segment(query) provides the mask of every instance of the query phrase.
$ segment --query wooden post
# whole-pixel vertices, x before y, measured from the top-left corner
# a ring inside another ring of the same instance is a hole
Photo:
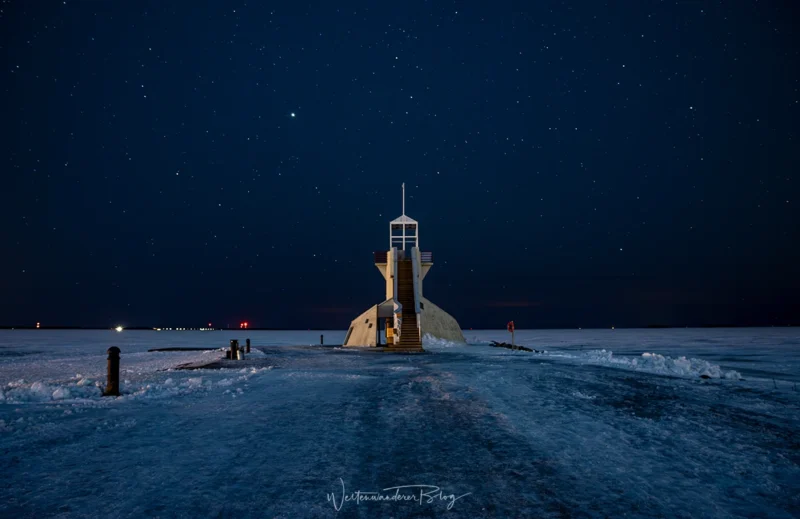
[[[246,353],[250,353],[251,351],[251,341],[248,337],[246,340]]]
[[[237,360],[239,346],[238,348],[238,340],[234,339],[233,339],[231,340],[230,341],[230,352],[231,360]]]
[[[324,345],[324,335],[321,334],[320,337],[320,344],[323,345]]]
[[[119,372],[120,350],[119,348],[114,346],[107,350],[108,355],[107,364],[107,385],[103,394],[103,396],[119,396]]]

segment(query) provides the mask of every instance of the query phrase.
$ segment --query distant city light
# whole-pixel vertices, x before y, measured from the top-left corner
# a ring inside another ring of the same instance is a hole
[[[40,327],[40,322],[37,322],[36,324],[36,328],[39,329]]]
[[[249,325],[249,323],[247,322],[243,322],[241,323],[240,324],[240,329],[247,329]]]
[[[118,326],[117,325],[115,329],[118,333],[119,332],[123,331],[123,327],[119,325]]]

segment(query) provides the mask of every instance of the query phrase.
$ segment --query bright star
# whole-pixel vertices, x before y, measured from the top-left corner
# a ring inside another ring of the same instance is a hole
[[[296,115],[293,111],[290,115],[293,119]]]

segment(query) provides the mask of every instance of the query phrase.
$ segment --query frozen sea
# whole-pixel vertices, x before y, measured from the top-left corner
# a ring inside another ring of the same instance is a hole
[[[545,353],[512,351],[489,346],[489,340],[509,340],[506,331],[465,331],[467,346],[427,340],[425,355],[384,355],[313,346],[323,332],[327,344],[340,344],[346,332],[0,331],[0,517],[254,517],[651,518],[800,518],[800,328],[698,329],[517,331],[517,342]],[[229,369],[174,370],[178,364],[213,361],[222,351],[146,352],[157,347],[224,347],[230,340],[250,338],[255,348],[249,359]],[[108,346],[121,347],[121,398],[101,398]]]

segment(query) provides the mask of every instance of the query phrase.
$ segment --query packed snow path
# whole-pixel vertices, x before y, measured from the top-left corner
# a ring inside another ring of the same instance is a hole
[[[428,344],[431,354],[414,356],[355,353],[329,349],[265,348],[263,367],[231,370],[143,371],[130,375],[128,395],[117,399],[94,396],[84,378],[16,385],[43,398],[23,398],[24,393],[6,389],[5,402],[0,401],[0,516],[9,517],[569,517],[797,517],[800,513],[799,399],[790,379],[773,382],[743,375],[745,380],[662,375],[624,364],[604,363],[596,352],[581,354],[569,346],[546,355],[495,349],[482,344],[459,346]],[[341,502],[343,484],[347,495],[403,485],[436,485],[442,490],[432,501]],[[85,386],[86,394],[73,389],[67,397],[45,398],[47,392]],[[159,355],[185,355],[152,353],[138,360],[149,362]],[[464,495],[448,510],[448,497]]]

